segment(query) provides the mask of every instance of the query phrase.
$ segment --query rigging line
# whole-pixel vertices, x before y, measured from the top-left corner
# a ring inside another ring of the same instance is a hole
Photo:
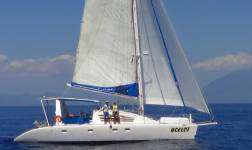
[[[215,118],[212,111],[209,107],[209,105],[206,99],[203,94],[202,95],[207,106],[208,110],[210,114],[211,121],[214,121],[215,119]],[[200,88],[199,86],[200,90],[202,89]]]
[[[148,44],[149,49],[151,54],[152,63],[154,70],[155,75],[157,80],[159,89],[163,100],[165,105],[167,105],[167,104],[164,97],[163,90],[162,91],[160,81],[157,74],[156,65],[154,62],[154,60],[151,49],[150,45],[150,41],[149,36],[145,37],[147,38]],[[148,35],[149,32],[147,32],[146,22],[145,24],[146,21],[145,18],[143,14],[143,9],[141,4],[140,8],[141,6],[141,12],[143,20],[144,30],[145,28],[145,33]],[[140,3],[142,2],[141,0]]]
[[[174,67],[170,58],[170,54],[169,54],[167,46],[165,41],[164,36],[162,32],[161,26],[157,17],[156,11],[154,7],[153,0],[149,0],[151,1],[151,5],[154,13],[156,22],[157,22],[158,28],[160,32],[162,40],[164,44],[165,49],[168,59],[170,63],[169,63],[171,68],[174,79],[178,89],[178,91],[181,97],[184,107],[185,113],[187,112],[186,110],[186,106],[184,100],[181,90],[179,86],[178,79],[177,79]]]

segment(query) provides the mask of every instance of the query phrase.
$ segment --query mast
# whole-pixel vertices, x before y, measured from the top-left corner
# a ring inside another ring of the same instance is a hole
[[[140,115],[144,115],[144,105],[143,88],[142,80],[142,76],[141,57],[140,47],[139,36],[138,23],[137,10],[137,3],[136,1],[138,0],[133,0],[133,16],[135,39],[136,52],[137,60],[136,58],[137,72],[137,77],[138,85],[139,89],[138,87],[139,97],[138,95],[139,103],[139,113]]]

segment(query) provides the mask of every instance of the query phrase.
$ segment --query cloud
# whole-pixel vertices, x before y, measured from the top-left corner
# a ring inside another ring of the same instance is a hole
[[[208,71],[234,71],[243,69],[252,68],[252,55],[251,55],[247,53],[240,52],[236,54],[231,54],[219,57],[218,57],[201,62],[196,63],[194,66],[194,68],[201,70]]]
[[[7,60],[7,56],[6,56],[2,54],[0,54],[0,64],[6,61]]]
[[[7,59],[7,57],[3,55],[0,55],[0,62],[4,62],[5,63],[1,66],[0,71],[1,73],[6,75],[25,76],[44,76],[53,75],[61,73],[69,72],[73,70],[74,63],[75,61],[75,57],[71,55],[67,54],[64,54],[49,58],[42,58],[36,59],[32,58],[26,59],[21,59],[11,60]]]

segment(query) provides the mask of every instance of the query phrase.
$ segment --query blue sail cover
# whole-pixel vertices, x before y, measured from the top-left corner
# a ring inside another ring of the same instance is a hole
[[[137,83],[127,84],[129,85],[124,85],[113,87],[100,87],[88,85],[84,85],[73,82],[71,82],[71,86],[81,88],[88,89],[96,91],[108,93],[113,94],[115,93],[124,95],[129,96],[137,97],[139,95],[138,90],[138,85]]]

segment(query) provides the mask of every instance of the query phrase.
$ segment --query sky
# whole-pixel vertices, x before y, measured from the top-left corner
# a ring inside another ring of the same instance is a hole
[[[65,84],[71,80],[74,64],[75,54],[79,36],[79,29],[83,8],[84,0],[45,0],[41,1],[35,0],[0,0],[0,7],[0,94],[25,94],[58,93],[65,90]],[[202,87],[214,80],[219,78],[231,72],[248,68],[252,68],[252,21],[251,17],[252,11],[252,0],[195,0],[191,1],[185,0],[164,0],[169,14],[176,31],[195,74],[199,82]]]

